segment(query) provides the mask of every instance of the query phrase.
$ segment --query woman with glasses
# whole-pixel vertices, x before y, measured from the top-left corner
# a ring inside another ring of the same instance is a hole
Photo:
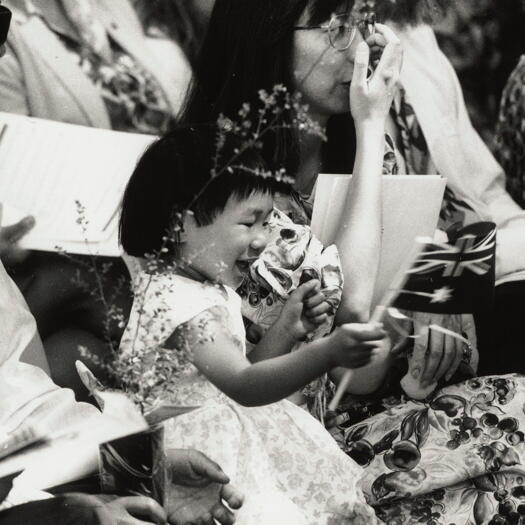
[[[371,47],[373,63],[378,63],[376,54],[386,44],[391,48],[379,73],[386,85],[389,70],[396,76],[394,56],[401,54],[393,36],[381,27],[375,33],[368,17],[364,19],[351,1],[311,0],[216,0],[183,119],[195,125],[214,122],[221,113],[238,122],[241,105],[247,102],[254,108],[259,107],[259,89],[271,92],[274,85],[282,84],[291,92],[300,91],[309,107],[309,115],[325,128],[327,141],[291,129],[292,117],[285,112],[279,129],[262,140],[263,155],[270,169],[281,169],[295,177],[295,193],[279,197],[277,205],[297,223],[306,224],[311,218],[311,193],[319,172],[365,174],[365,190],[355,202],[354,231],[369,234],[365,242],[357,234],[351,244],[339,246],[345,269],[346,296],[338,313],[339,320],[366,316],[376,265],[375,237],[378,220],[372,163],[385,173],[414,172],[414,166],[429,169],[431,158],[423,144],[421,129],[413,129],[400,117],[413,115],[402,90],[394,90],[394,110],[381,112],[386,123],[380,134],[374,126],[369,126],[369,108],[378,109],[369,96],[361,99],[362,105],[357,104],[351,73],[362,63],[357,50],[365,38]],[[407,359],[386,362],[359,372],[350,386],[351,393],[344,400],[331,430],[340,447],[365,468],[362,486],[379,517],[389,523],[450,523],[513,522],[519,515],[525,477],[515,472],[516,465],[525,464],[522,448],[525,423],[521,406],[525,387],[517,378],[507,376],[474,379],[437,391],[430,402],[407,401],[398,382],[407,369]],[[455,383],[461,375],[454,375],[463,358],[462,352],[447,337],[429,345],[419,342],[416,351],[423,358],[424,372],[436,380],[443,377]],[[447,4],[446,0],[399,1],[377,1],[377,8],[407,25],[416,24]],[[269,308],[264,295],[251,292],[248,306],[256,305],[262,318]],[[445,219],[453,220],[459,199],[450,191],[445,205]],[[359,230],[359,218],[367,217],[369,229]],[[460,327],[469,334],[473,328],[471,323]],[[416,37],[408,43],[416,50],[418,43]],[[372,84],[377,72],[369,72]],[[450,328],[459,329],[454,318]]]
[[[356,160],[353,172],[362,180],[363,199],[358,192],[353,195],[356,216],[340,250],[347,259],[345,280],[354,291],[342,308],[357,318],[368,308],[378,257],[379,231],[379,186],[384,143],[384,125],[400,66],[401,54],[394,34],[382,25],[376,38],[389,48],[376,74],[371,77],[366,93],[356,88],[350,97],[350,88],[358,46],[363,40],[364,27],[358,27],[349,2],[312,2],[308,9],[306,0],[281,3],[276,0],[252,2],[249,6],[241,2],[217,1],[199,59],[194,72],[194,83],[181,119],[189,123],[213,122],[221,112],[234,119],[244,101],[256,109],[260,103],[259,89],[271,92],[275,85],[283,84],[291,94],[297,90],[302,93],[302,102],[308,105],[310,118],[327,127],[328,142],[310,134],[296,134],[289,126],[292,116],[289,112],[285,113],[275,134],[267,134],[263,146],[269,169],[284,169],[296,179],[295,188],[308,198],[297,200],[295,214],[289,208],[288,198],[281,206],[298,221],[305,222],[309,220],[304,214],[299,217],[311,194],[318,172],[347,172]],[[349,117],[351,103],[357,130]],[[354,250],[358,238],[362,239],[360,250]],[[360,58],[366,62],[363,67],[368,70],[368,58]]]

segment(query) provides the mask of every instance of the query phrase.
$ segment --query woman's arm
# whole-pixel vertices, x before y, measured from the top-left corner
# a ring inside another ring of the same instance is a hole
[[[342,301],[336,319],[336,323],[367,320],[370,314],[373,292],[379,264],[381,237],[381,186],[384,149],[384,129],[400,70],[402,53],[399,41],[389,28],[377,23],[377,33],[386,43],[381,59],[371,78],[366,80],[370,52],[366,43],[361,43],[356,51],[353,76],[350,88],[350,106],[356,128],[357,148],[351,187],[346,198],[346,206],[347,214],[337,233],[335,242],[339,249],[342,261],[345,280]]]
[[[379,262],[381,239],[381,183],[382,161],[384,150],[384,127],[381,123],[365,122],[357,127],[357,152],[352,183],[345,202],[345,218],[340,225],[335,240],[341,258],[345,283],[341,303],[336,316],[336,323],[353,322],[363,322],[368,319]]]

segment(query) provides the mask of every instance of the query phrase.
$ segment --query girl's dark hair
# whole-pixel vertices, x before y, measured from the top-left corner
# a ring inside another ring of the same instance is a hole
[[[150,145],[138,162],[124,192],[119,227],[120,242],[128,255],[140,257],[161,252],[162,248],[168,248],[168,257],[174,255],[175,246],[173,236],[177,215],[191,208],[198,225],[203,226],[211,223],[224,209],[230,197],[242,200],[255,193],[273,193],[277,187],[275,180],[254,174],[250,170],[265,169],[258,151],[252,148],[243,153],[234,163],[236,167],[225,169],[233,155],[234,145],[229,143],[223,150],[219,160],[217,176],[212,177],[216,147],[216,127],[186,127],[180,126]]]
[[[208,28],[194,72],[194,78],[181,119],[185,124],[214,122],[221,113],[233,119],[238,119],[238,112],[243,103],[249,103],[254,111],[261,105],[257,94],[261,88],[271,92],[275,85],[283,84],[291,94],[295,89],[292,74],[293,29],[304,10],[309,7],[309,24],[316,25],[328,19],[334,12],[352,8],[354,0],[216,0]],[[347,173],[352,167],[355,150],[355,137],[353,123],[349,114],[332,118],[328,128],[328,142],[324,150],[325,170]],[[264,138],[263,158],[271,169],[285,168],[288,175],[293,176],[297,173],[299,136],[286,125],[291,123],[292,114],[283,113],[280,129]]]

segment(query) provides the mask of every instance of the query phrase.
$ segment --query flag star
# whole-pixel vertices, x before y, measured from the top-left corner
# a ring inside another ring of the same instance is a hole
[[[432,294],[431,303],[442,303],[446,302],[452,298],[453,290],[449,287],[446,286],[435,290]]]

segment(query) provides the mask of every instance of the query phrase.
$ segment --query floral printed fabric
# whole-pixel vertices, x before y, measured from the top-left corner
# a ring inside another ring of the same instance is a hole
[[[146,71],[128,54],[112,41],[112,61],[108,62],[88,47],[58,34],[86,76],[99,88],[110,118],[113,130],[150,134],[161,134],[167,131],[172,117],[167,100],[161,88],[153,77]]]
[[[262,407],[244,407],[231,400],[206,379],[192,364],[188,363],[188,373],[175,385],[168,385],[172,393],[167,401],[182,406],[201,406],[195,410],[166,422],[166,447],[193,448],[203,451],[223,468],[233,483],[244,492],[248,511],[244,511],[236,523],[247,525],[276,525],[275,514],[266,515],[264,507],[256,503],[265,499],[268,505],[272,505],[276,494],[280,496],[279,505],[286,503],[295,519],[286,525],[373,525],[376,521],[374,512],[366,503],[359,485],[362,469],[340,449],[322,425],[305,411],[285,400]],[[240,309],[240,299],[231,289],[210,284],[202,284],[174,274],[160,274],[151,279],[141,295],[144,299],[135,304],[123,339],[122,350],[126,351],[133,340],[133,334],[138,332],[141,317],[153,318],[139,342],[147,352],[155,348],[163,348],[175,328],[215,305],[224,313],[218,322],[231,333],[233,340],[239,341],[239,352],[245,352],[244,341],[245,336]],[[207,338],[214,335],[206,332]]]
[[[306,279],[318,279],[321,284],[321,290],[332,307],[331,311],[325,323],[317,328],[313,337],[320,337],[330,332],[335,314],[341,299],[343,283],[343,276],[338,253],[335,245],[324,248],[322,244],[312,233],[308,226],[293,223],[285,213],[275,209],[269,222],[270,232],[265,250],[252,265],[250,271],[238,291],[241,298],[247,298],[243,302],[242,315],[265,330],[275,322],[289,295]]]
[[[391,114],[397,126],[401,139],[402,153],[406,166],[406,173],[416,175],[438,173],[433,163],[426,140],[414,110],[407,98],[405,90],[401,87],[399,91],[399,96],[395,99],[391,109]],[[447,186],[445,192],[440,217],[439,227],[445,231],[458,230],[467,224],[467,216],[471,217],[474,212],[468,204],[458,199],[451,188]],[[395,174],[399,173],[398,167],[394,165],[390,173]],[[476,217],[469,222],[475,222],[480,219]]]
[[[516,202],[521,206],[525,207],[525,56],[522,56],[519,63],[509,78],[502,97],[495,144],[495,156],[504,169],[506,176],[507,189]]]
[[[334,434],[343,450],[365,468],[363,488],[378,515],[385,523],[393,525],[425,523],[431,525],[467,525],[525,523],[525,421],[524,414],[525,384],[523,376],[510,376],[477,378],[440,390],[430,399],[424,402],[390,400],[390,406],[382,412],[346,428],[342,424]]]

